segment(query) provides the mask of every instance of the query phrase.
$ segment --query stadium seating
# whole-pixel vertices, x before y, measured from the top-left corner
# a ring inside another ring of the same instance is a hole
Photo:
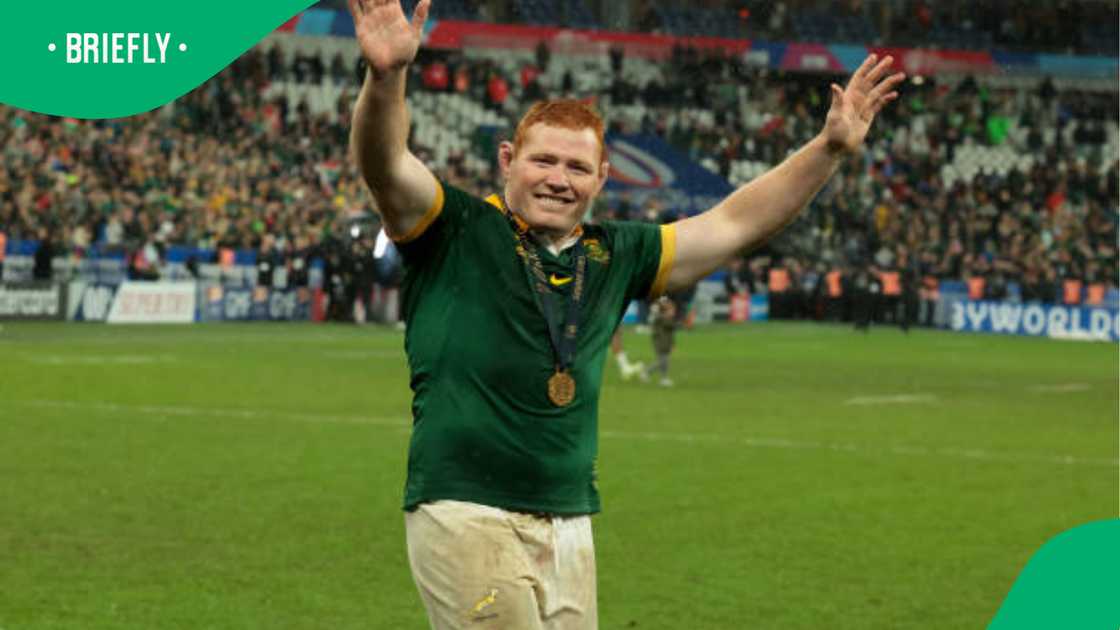
[[[873,161],[932,157],[940,191],[984,185],[1000,185],[1014,172],[1038,177],[1036,165],[1061,173],[1083,163],[1096,169],[1094,175],[1108,178],[1120,148],[1120,130],[1114,117],[1106,116],[1098,132],[1092,111],[1115,111],[1116,90],[1108,81],[1064,78],[1051,81],[1056,95],[1044,101],[1036,79],[1009,74],[978,78],[978,84],[991,103],[982,107],[981,95],[947,79],[933,91],[915,91],[926,104],[912,109],[906,96],[894,108],[903,111],[879,120],[868,151]],[[655,106],[639,97],[615,101],[611,90],[620,79],[640,91],[654,81],[662,86],[679,85],[686,67],[627,54],[616,77],[607,48],[568,44],[561,37],[552,48],[551,62],[537,80],[546,95],[561,95],[566,82],[571,82],[570,96],[594,95],[610,129],[627,133],[656,132],[707,170],[724,175],[732,186],[744,184],[766,172],[819,128],[820,116],[794,107],[794,101],[816,86],[801,75],[767,76],[747,67],[725,68],[722,75],[731,87],[732,106],[699,105],[676,94],[673,106]],[[411,145],[441,177],[452,167],[485,189],[494,189],[493,137],[509,132],[528,100],[518,79],[523,66],[537,63],[533,50],[469,48],[453,54],[453,63],[504,75],[511,87],[508,100],[499,107],[488,106],[470,90],[466,92],[428,91],[417,85],[407,94],[414,124]],[[353,39],[278,33],[269,36],[250,54],[264,57],[276,49],[283,69],[260,89],[261,102],[286,101],[288,124],[298,121],[301,102],[312,117],[342,129],[348,122],[337,118],[356,98],[359,54]],[[997,142],[990,140],[982,126],[950,143],[945,136],[941,117],[950,110],[978,113],[988,106],[1004,120]],[[682,29],[707,29],[719,22],[739,28],[730,13],[662,9],[666,23]],[[797,223],[781,246],[810,266],[814,253],[826,250],[808,222]],[[555,19],[556,12],[580,15],[579,2],[562,5],[520,0],[518,6],[541,21]],[[324,68],[340,56],[345,75],[296,73],[290,67],[313,55]],[[836,23],[856,41],[871,35],[865,22],[850,16]],[[808,11],[793,20],[808,36],[824,17]],[[322,158],[349,171],[343,145]],[[31,271],[19,257],[8,262],[5,277]],[[165,108],[167,120],[181,107],[190,112],[189,99]],[[186,273],[180,260],[167,268],[174,278]],[[444,11],[473,10],[466,0]],[[1080,141],[1086,129],[1099,137],[1091,143]],[[861,175],[866,186],[872,176],[870,171]],[[716,64],[738,64],[735,60],[715,60]]]
[[[857,43],[867,44],[876,42],[879,38],[879,34],[869,20],[863,16],[849,15],[841,15],[820,11],[794,12],[791,18],[795,37],[801,41],[816,42]]]
[[[659,17],[669,33],[689,37],[711,37],[740,38],[744,36],[745,32],[735,11],[730,8],[723,9],[687,8],[667,8],[658,8]]]

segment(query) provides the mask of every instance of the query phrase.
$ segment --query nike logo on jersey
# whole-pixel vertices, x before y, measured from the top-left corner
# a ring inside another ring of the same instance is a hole
[[[557,287],[562,286],[572,281],[574,279],[571,277],[558,277],[555,273],[550,275],[549,280],[550,284]]]

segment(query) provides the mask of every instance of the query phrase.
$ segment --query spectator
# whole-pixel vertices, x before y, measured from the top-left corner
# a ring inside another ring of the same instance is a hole
[[[46,282],[51,280],[53,276],[53,260],[55,253],[54,233],[52,228],[44,227],[39,230],[39,239],[38,246],[33,257],[33,269],[32,276],[35,281]]]

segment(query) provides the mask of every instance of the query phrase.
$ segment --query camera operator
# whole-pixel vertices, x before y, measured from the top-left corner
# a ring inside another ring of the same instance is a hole
[[[347,287],[347,297],[348,311],[352,314],[354,323],[366,323],[368,316],[375,277],[375,268],[373,256],[373,242],[363,229],[360,237],[351,241],[349,251],[351,273]]]
[[[323,276],[323,291],[328,295],[328,304],[326,316],[327,321],[348,321],[349,317],[346,310],[348,304],[346,288],[349,282],[350,272],[348,251],[343,242],[332,234],[323,239],[321,249],[324,263]]]

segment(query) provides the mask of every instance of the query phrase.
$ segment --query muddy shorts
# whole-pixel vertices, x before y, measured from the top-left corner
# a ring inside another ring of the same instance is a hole
[[[561,517],[521,513],[460,501],[438,501],[424,504],[405,514],[408,553],[412,573],[434,630],[471,629],[488,630],[593,630],[597,628],[596,575],[590,516]]]

